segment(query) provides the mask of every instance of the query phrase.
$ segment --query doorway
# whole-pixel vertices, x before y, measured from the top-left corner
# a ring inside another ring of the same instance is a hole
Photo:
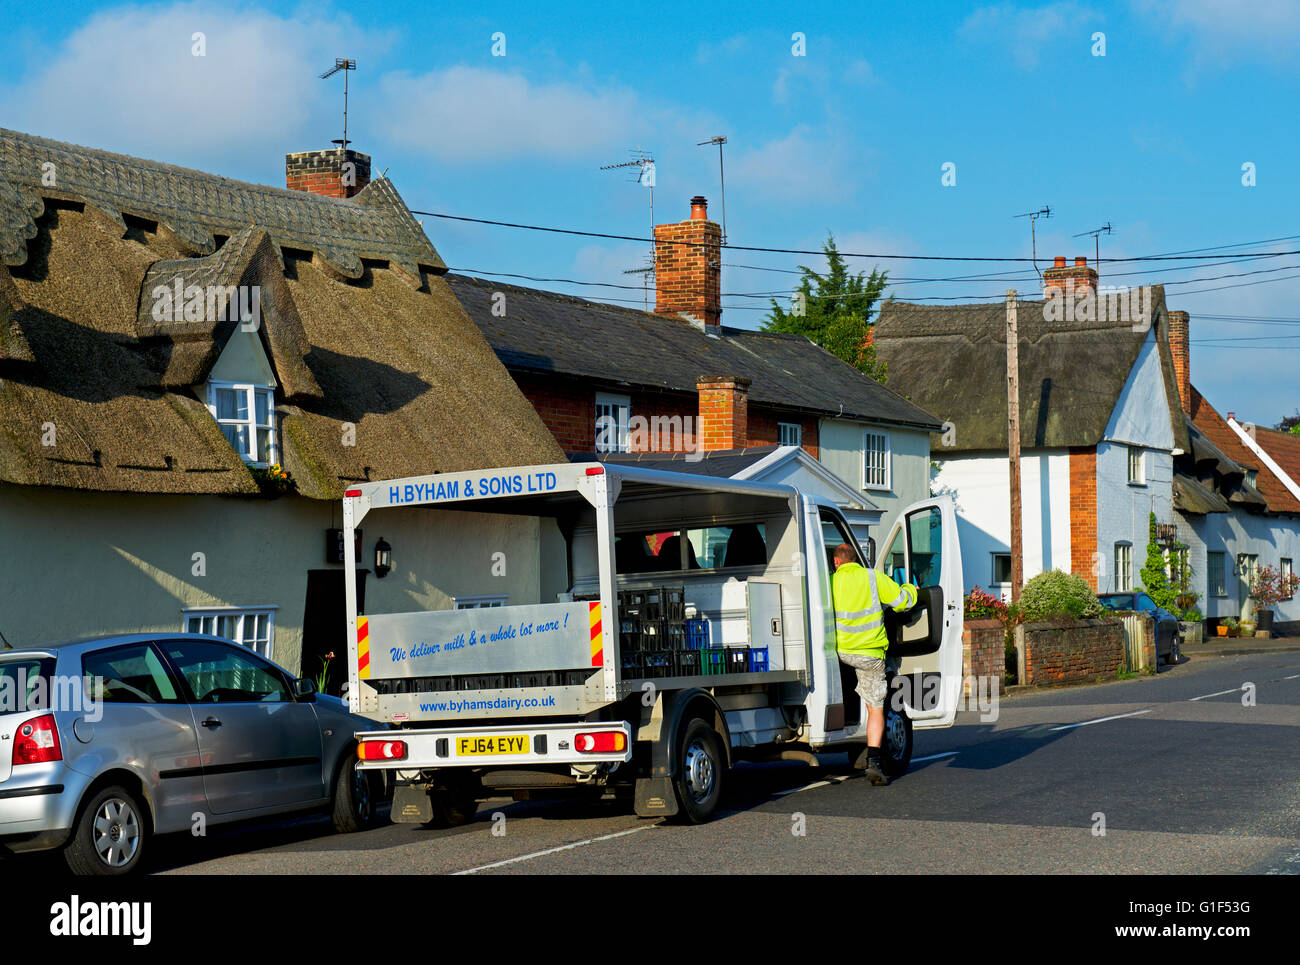
[[[345,593],[345,571],[341,569],[308,570],[308,576],[304,614],[301,671],[303,676],[317,678],[328,654],[333,653],[334,657],[330,662],[323,692],[338,696],[347,680],[347,619]],[[365,580],[368,570],[358,570],[356,580],[357,608],[359,614],[365,613]]]

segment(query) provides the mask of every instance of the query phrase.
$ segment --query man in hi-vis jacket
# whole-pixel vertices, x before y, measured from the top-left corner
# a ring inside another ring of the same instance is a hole
[[[881,748],[885,718],[884,704],[887,694],[885,659],[888,641],[883,619],[883,607],[900,612],[913,608],[917,601],[917,588],[910,584],[897,585],[889,576],[857,564],[855,551],[848,544],[840,544],[833,552],[835,572],[831,581],[836,623],[836,640],[839,660],[855,668],[858,682],[856,689],[868,706],[866,766],[866,775],[873,785],[886,785],[890,782],[881,765]],[[862,757],[854,765],[862,767]]]

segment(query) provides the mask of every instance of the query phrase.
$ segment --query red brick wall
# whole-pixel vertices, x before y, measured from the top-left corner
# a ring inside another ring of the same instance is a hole
[[[1049,298],[1061,295],[1083,297],[1089,292],[1095,293],[1097,288],[1097,271],[1087,265],[1085,256],[1076,257],[1074,266],[1065,266],[1065,258],[1057,256],[1053,267],[1045,269],[1043,273],[1044,297]]]
[[[1025,672],[1020,684],[1045,684],[1084,681],[1116,675],[1126,656],[1124,627],[1118,620],[1084,620],[1075,622],[1049,622],[1023,625],[1017,628],[1017,643],[1022,649]]]
[[[748,446],[779,445],[779,433],[778,422],[798,423],[802,427],[801,440],[802,447],[815,458],[819,458],[818,418],[786,413],[777,410],[755,408],[751,406],[748,417]]]
[[[701,377],[697,382],[699,397],[699,442],[703,451],[728,450],[745,447],[748,436],[748,388],[751,381],[743,376]]]
[[[1069,468],[1071,571],[1085,579],[1095,592],[1097,588],[1097,485],[1096,450],[1089,448],[1070,449]]]
[[[286,187],[292,190],[300,190],[340,199],[354,196],[370,182],[371,168],[371,156],[351,150],[332,149],[302,152],[286,155]],[[352,172],[355,185],[343,185],[344,164],[350,162],[355,166]]]
[[[966,619],[963,625],[962,647],[963,653],[963,694],[968,697],[972,696],[972,686],[978,677],[988,677],[996,680],[999,688],[1005,683],[1006,641],[1006,630],[1000,620],[992,619]]]
[[[519,374],[515,374],[515,381],[533,406],[562,449],[567,453],[589,453],[595,449],[595,392],[588,386],[559,379]]]
[[[655,245],[656,313],[682,314],[708,326],[719,326],[721,313],[720,294],[720,254],[721,230],[719,225],[703,217],[694,217],[683,222],[654,226]],[[703,199],[693,199],[693,207],[703,215]]]
[[[1190,411],[1189,350],[1189,313],[1185,311],[1168,311],[1169,340],[1175,376],[1182,407],[1185,412]]]

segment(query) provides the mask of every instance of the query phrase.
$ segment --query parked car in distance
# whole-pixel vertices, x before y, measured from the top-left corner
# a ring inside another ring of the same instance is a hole
[[[353,733],[377,726],[373,720],[350,714],[342,700],[316,693],[314,681],[299,678],[249,649],[217,637],[180,633],[125,635],[0,651],[0,853],[62,849],[68,866],[79,875],[121,875],[138,869],[154,835],[287,812],[330,809],[337,831],[354,831],[372,825],[383,785],[357,766]]]
[[[1147,593],[1139,591],[1099,594],[1099,600],[1107,610],[1152,613],[1156,629],[1157,660],[1164,659],[1167,664],[1176,664],[1180,661],[1181,635],[1178,618],[1173,614],[1157,605]]]

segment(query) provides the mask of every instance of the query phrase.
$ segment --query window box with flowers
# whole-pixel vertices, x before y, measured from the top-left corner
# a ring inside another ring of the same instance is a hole
[[[273,464],[265,468],[249,465],[249,470],[264,496],[273,498],[295,492],[297,489],[296,482],[288,471],[278,464]]]

